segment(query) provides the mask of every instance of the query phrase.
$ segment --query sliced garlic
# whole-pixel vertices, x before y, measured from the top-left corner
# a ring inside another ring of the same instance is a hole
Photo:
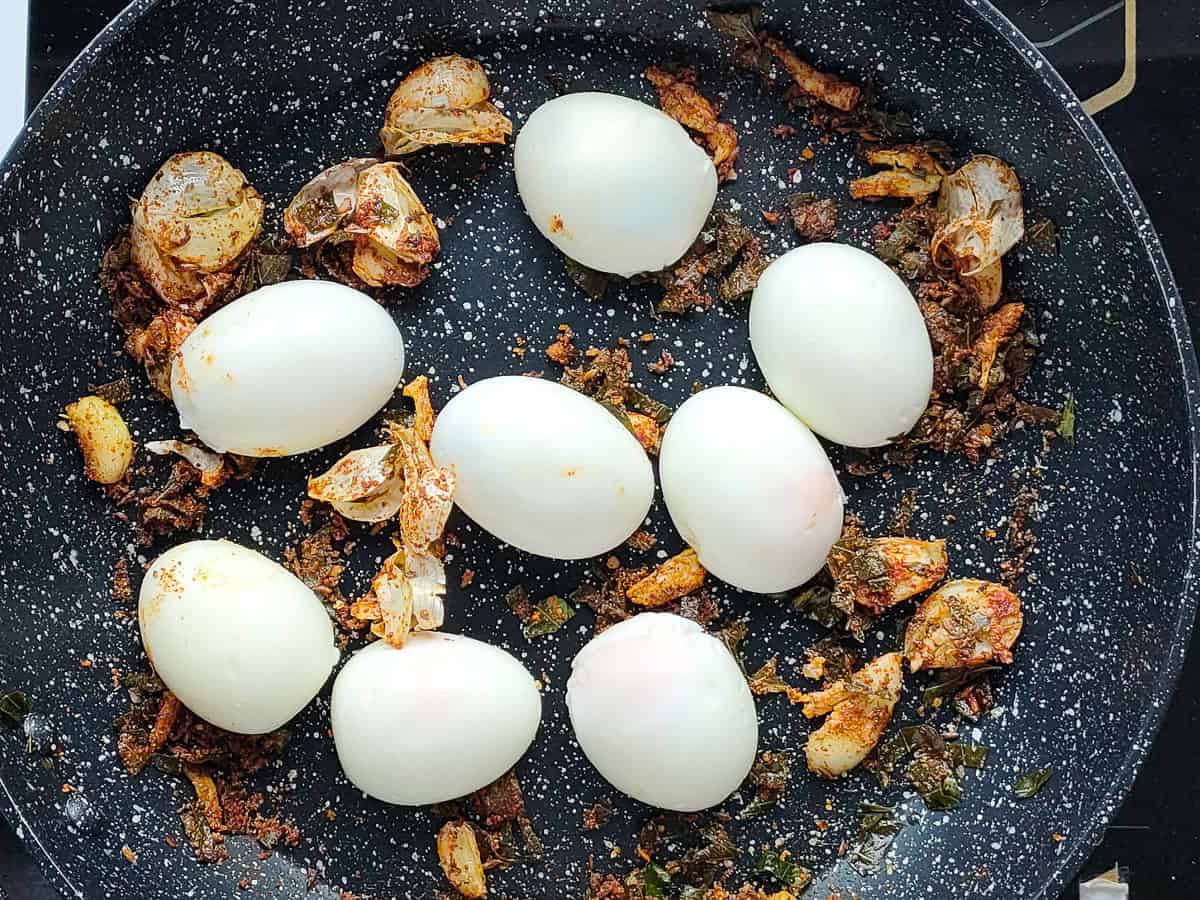
[[[512,124],[490,101],[491,88],[485,72],[479,62],[457,55],[450,55],[429,60],[409,74],[397,87],[389,100],[380,136],[388,156],[404,155],[434,144],[503,143],[512,132]]]

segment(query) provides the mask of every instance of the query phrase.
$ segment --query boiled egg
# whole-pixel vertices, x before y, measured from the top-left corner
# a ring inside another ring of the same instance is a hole
[[[927,407],[932,383],[933,359],[929,336],[919,308],[902,279],[878,258],[857,248],[837,243],[814,243],[794,249],[773,261],[759,279],[750,307],[750,334],[753,353],[774,395],[816,433],[832,441],[852,447],[878,447],[911,430]]]
[[[199,540],[178,545],[159,556],[148,569],[140,591],[138,615],[141,637],[147,655],[160,679],[194,714],[223,729],[246,734],[264,733],[280,727],[306,706],[327,680],[339,656],[330,619],[319,599],[305,584],[281,566],[257,552],[224,540]]]
[[[319,448],[352,433],[388,402],[403,375],[404,347],[400,332],[388,313],[368,295],[332,282],[309,280],[286,282],[258,289],[240,298],[204,319],[185,340],[172,363],[171,393],[184,428],[193,430],[211,449],[253,457],[286,456]]]
[[[429,632],[412,635],[400,649],[379,640],[355,654],[337,675],[332,694],[332,729],[338,757],[348,779],[364,793],[391,804],[416,805],[444,802],[470,793],[491,783],[511,768],[529,748],[540,723],[541,699],[533,678],[521,663],[502,649],[464,636]]]
[[[718,804],[739,787],[755,760],[758,732],[756,708],[742,671],[725,646],[693,621],[669,613],[643,613],[610,627],[590,641],[575,657],[567,686],[566,700],[575,737],[587,758],[616,789],[648,805],[690,813]]]
[[[727,386],[704,390],[685,401],[671,419],[661,444],[659,469],[665,504],[679,534],[695,549],[702,565],[712,574],[743,590],[770,593],[795,588],[820,571],[830,548],[840,534],[843,522],[843,493],[823,448],[806,426],[771,398],[746,388]]]
[[[457,479],[455,503],[484,529],[517,548],[550,558],[573,559],[598,555],[621,543],[641,525],[653,500],[654,482],[651,464],[637,439],[597,402],[555,382],[519,376],[500,376],[477,382],[454,396],[437,417],[430,446],[437,465],[454,469]]]
[[[716,199],[717,173],[708,155],[690,139],[683,127],[659,110],[635,100],[608,93],[586,92],[568,94],[548,101],[533,112],[515,139],[514,164],[518,190],[526,209],[538,229],[563,253],[587,267],[624,276],[660,270],[682,258],[702,229]]]

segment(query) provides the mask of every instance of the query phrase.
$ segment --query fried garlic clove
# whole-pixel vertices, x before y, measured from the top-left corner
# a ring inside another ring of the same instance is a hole
[[[808,769],[825,778],[835,778],[851,770],[861,763],[876,745],[889,723],[903,686],[902,656],[896,652],[883,655],[868,663],[848,679],[814,695],[801,695],[792,700],[814,705],[814,715],[829,708],[828,717],[822,726],[810,735],[805,749]]]
[[[85,473],[89,479],[104,485],[115,484],[123,479],[133,459],[134,447],[126,424],[116,407],[101,397],[88,395],[66,406],[64,416],[67,428],[75,434],[83,456]]]
[[[199,298],[208,293],[203,276],[222,272],[234,264],[261,230],[264,202],[242,173],[217,154],[207,151],[180,153],[169,158],[153,177],[132,210],[131,258],[142,275],[163,299],[174,302]]]
[[[431,144],[502,143],[512,132],[512,123],[490,102],[491,90],[485,71],[477,61],[456,54],[428,60],[404,78],[394,91],[387,105],[384,124],[380,134],[387,156],[407,155]]]
[[[283,214],[284,229],[298,247],[305,248],[330,236],[352,215],[357,204],[359,174],[379,162],[373,158],[355,158],[329,167],[308,182],[295,196]]]
[[[487,895],[486,880],[479,849],[473,827],[462,819],[445,823],[439,831],[437,837],[437,850],[440,864],[452,886],[462,896],[476,900]]]
[[[903,601],[932,588],[946,575],[948,560],[944,540],[925,541],[902,537],[882,537],[869,540],[865,546],[849,554],[836,543],[828,558],[828,565],[839,590],[851,596],[856,604],[877,615]]]
[[[1012,663],[1011,650],[1023,626],[1023,617],[1018,596],[1002,585],[977,579],[959,579],[945,584],[921,603],[906,629],[904,654],[913,672],[923,669],[973,667],[993,662]]]
[[[398,452],[393,444],[385,444],[352,451],[341,458],[323,474],[309,479],[307,485],[308,496],[315,500],[329,502],[341,502],[365,500],[385,492],[390,482],[397,476]]]
[[[1015,171],[1003,161],[993,156],[975,156],[959,169],[942,179],[937,208],[945,223],[932,237],[930,252],[935,262],[943,267],[955,269],[962,276],[976,276],[999,261],[1024,235],[1024,223],[1022,189]]]

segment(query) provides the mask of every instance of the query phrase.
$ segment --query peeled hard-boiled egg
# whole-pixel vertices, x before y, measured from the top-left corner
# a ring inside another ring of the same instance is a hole
[[[218,727],[239,733],[258,734],[278,728],[302,710],[323,686],[339,657],[331,621],[318,597],[289,571],[255,551],[221,540],[198,540],[178,545],[159,556],[147,571],[139,596],[139,625],[144,648],[157,674],[187,708]]]
[[[726,386],[704,390],[686,400],[671,419],[661,444],[659,468],[665,504],[679,534],[695,549],[702,565],[714,575],[743,590],[765,593],[784,591],[804,583],[820,570],[843,525],[843,493],[823,448],[806,426],[768,396],[745,388]]]
[[[632,99],[607,93],[581,92],[554,98],[536,109],[515,138],[514,163],[518,192],[537,228],[566,255],[588,267],[624,276],[660,270],[682,258],[702,229],[714,204],[718,178],[712,161],[677,122],[659,110]]]
[[[257,457],[291,455],[319,448],[352,433],[389,401],[404,372],[404,345],[399,331],[388,313],[368,295],[332,282],[308,280],[279,283],[249,293],[204,319],[185,340],[173,362],[170,385],[182,426],[193,431],[213,450]]]
[[[669,810],[692,812],[718,804],[739,787],[755,760],[758,732],[756,707],[741,670],[725,646],[696,623],[671,613],[642,613],[609,628],[591,640],[575,657],[567,687],[566,701],[575,735],[586,757],[613,786],[639,801]]]
[[[596,556],[621,543],[641,525],[653,501],[654,483],[651,465],[639,442],[600,404],[556,382],[518,376],[501,376],[474,383],[451,399],[436,419],[430,447],[438,466],[452,467],[457,475],[455,502],[468,516],[500,539],[530,553],[562,560]]]
[[[903,280],[878,258],[855,247],[833,243],[814,243],[794,249],[772,262],[759,279],[750,307],[750,333],[752,350],[774,395],[817,433],[830,440],[852,447],[877,447],[911,430],[927,407],[932,383],[932,349],[922,314]]]
[[[541,698],[532,677],[520,662],[500,648],[463,636],[429,632],[411,635],[401,649],[379,641],[356,653],[337,675],[332,694],[332,728],[338,757],[349,780],[365,793],[387,803],[417,805],[445,802],[485,787],[512,767],[530,746],[540,722]]]

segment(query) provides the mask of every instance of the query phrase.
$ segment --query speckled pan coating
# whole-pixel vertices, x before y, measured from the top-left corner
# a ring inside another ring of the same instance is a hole
[[[671,59],[697,65],[706,92],[729,91],[724,105],[742,132],[741,179],[721,189],[720,204],[739,203],[750,217],[779,204],[788,170],[808,141],[818,150],[796,188],[839,197],[860,166],[847,139],[826,145],[749,75],[736,72],[694,5],[662,2],[540,4],[501,0],[403,4],[380,2],[137,0],[78,60],[41,105],[5,164],[0,202],[0,293],[4,297],[0,405],[0,577],[4,602],[0,684],[25,688],[66,742],[66,757],[50,772],[26,755],[20,734],[0,731],[0,806],[65,893],[92,898],[244,897],[236,882],[251,879],[250,896],[333,896],[342,887],[377,897],[429,897],[440,883],[430,815],[367,802],[340,776],[327,731],[327,691],[297,722],[288,755],[261,780],[271,800],[301,825],[304,843],[259,865],[252,844],[233,839],[231,863],[206,869],[164,843],[186,790],[152,771],[131,782],[118,766],[108,721],[124,707],[108,670],[138,664],[136,629],[114,618],[108,588],[115,559],[130,552],[128,531],[81,473],[73,443],[53,428],[57,410],[92,384],[128,370],[94,276],[99,254],[146,179],[172,151],[216,148],[247,173],[278,213],[293,191],[325,165],[372,150],[389,87],[420,59],[452,50],[480,57],[516,127],[553,91],[544,76],[553,69],[574,85],[653,99],[639,73],[646,64]],[[980,726],[982,740],[995,748],[986,771],[968,776],[962,806],[950,814],[922,812],[920,801],[856,776],[835,787],[796,777],[779,816],[731,825],[748,869],[763,843],[787,848],[818,873],[821,887],[855,888],[868,897],[1056,897],[1121,801],[1167,705],[1193,620],[1196,366],[1177,294],[1147,215],[1109,147],[1041,56],[987,4],[918,0],[906,3],[777,4],[770,23],[822,64],[877,81],[885,97],[961,147],[994,152],[1018,166],[1031,215],[1050,214],[1063,230],[1060,257],[1015,253],[1008,272],[1046,343],[1027,393],[1053,405],[1070,389],[1079,400],[1077,446],[1055,448],[1041,482],[1044,510],[1015,668],[999,682],[1000,713]],[[694,382],[762,384],[748,353],[744,308],[655,323],[646,292],[591,305],[564,278],[561,262],[520,211],[507,148],[424,153],[412,160],[415,187],[443,222],[443,257],[431,281],[392,308],[411,351],[410,373],[428,370],[439,405],[456,379],[551,367],[536,352],[560,320],[573,324],[585,345],[652,330],[661,336],[639,359],[667,345],[682,363],[651,391],[677,404]],[[622,872],[645,809],[617,798],[617,815],[601,832],[581,832],[580,809],[612,793],[588,768],[570,737],[562,695],[570,659],[590,631],[582,615],[559,635],[526,644],[500,596],[519,580],[537,594],[574,588],[585,565],[541,565],[457,521],[467,547],[452,560],[448,628],[504,644],[546,681],[543,731],[519,770],[550,853],[548,864],[493,875],[493,894],[537,898],[579,896],[588,857]],[[932,456],[893,480],[844,478],[851,507],[879,526],[906,485],[921,488],[917,530],[941,535],[949,512],[953,576],[988,576],[1002,548],[980,532],[998,526],[1042,438],[1018,434],[999,463],[978,468]],[[217,497],[205,534],[242,541],[276,557],[294,540],[304,474],[320,471],[350,443],[296,460],[275,462]],[[896,842],[895,871],[862,884],[836,853],[859,799],[901,801],[909,823]],[[818,631],[771,600],[718,590],[725,611],[752,619],[747,655],[754,665],[779,652],[786,674]],[[780,696],[761,701],[763,748],[791,748],[799,761],[808,725]],[[139,440],[174,436],[172,415],[144,391],[123,409]],[[884,208],[845,205],[839,238],[862,245]],[[1020,772],[1049,764],[1057,774],[1037,799],[1016,802],[1010,787]],[[354,569],[361,587],[385,546],[365,540]],[[660,503],[651,515],[665,551],[676,549]],[[801,129],[791,141],[771,139],[770,126],[789,120]],[[912,719],[920,687],[912,678],[898,720]],[[518,333],[531,339],[525,364],[508,351]],[[872,645],[891,644],[899,615],[890,616]],[[323,886],[306,894],[305,868],[320,869]],[[464,566],[479,572],[469,591],[456,589]],[[792,243],[783,227],[768,242],[776,254]],[[84,803],[90,828],[70,825]],[[626,853],[609,861],[610,840]]]

